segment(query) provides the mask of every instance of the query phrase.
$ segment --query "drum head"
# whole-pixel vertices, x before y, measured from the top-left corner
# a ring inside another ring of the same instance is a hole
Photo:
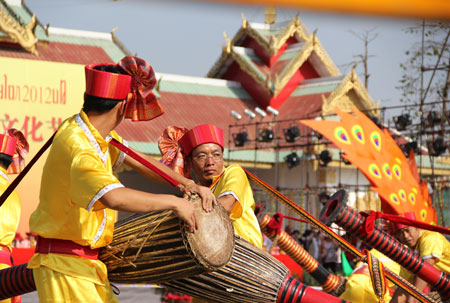
[[[195,233],[191,233],[186,230],[183,223],[184,233],[187,239],[188,244],[196,260],[208,271],[213,271],[227,264],[231,258],[234,248],[234,230],[230,219],[225,209],[220,205],[214,206],[212,211],[208,213],[203,210],[200,198],[196,197],[192,199],[195,204],[195,213],[198,224],[198,228]]]

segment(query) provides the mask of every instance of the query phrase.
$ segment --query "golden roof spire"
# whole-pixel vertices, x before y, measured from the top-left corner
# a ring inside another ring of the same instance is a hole
[[[266,7],[265,14],[265,23],[268,24],[272,24],[276,23],[276,10],[275,6],[271,5],[267,5]]]

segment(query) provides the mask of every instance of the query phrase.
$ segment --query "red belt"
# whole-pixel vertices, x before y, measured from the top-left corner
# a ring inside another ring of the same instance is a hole
[[[4,246],[0,245],[0,262],[1,264],[5,264],[11,266],[12,266],[11,258],[11,254],[10,249],[6,246]]]
[[[98,260],[99,249],[93,249],[88,246],[83,246],[69,240],[51,239],[45,238],[38,236],[35,251],[37,253],[46,254],[53,253],[73,255],[90,259],[94,260]]]

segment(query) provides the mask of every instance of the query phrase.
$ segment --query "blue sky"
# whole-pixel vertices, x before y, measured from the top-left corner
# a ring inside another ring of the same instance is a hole
[[[231,39],[239,28],[242,22],[241,13],[251,22],[264,22],[264,6],[239,5],[223,3],[165,0],[156,1],[146,0],[80,0],[76,1],[60,0],[24,0],[44,25],[48,23],[52,26],[57,27],[104,32],[109,32],[117,26],[116,35],[131,52],[147,60],[157,72],[197,76],[205,76],[219,56],[224,39],[224,31]],[[402,75],[399,65],[405,60],[404,53],[413,43],[417,43],[420,37],[404,33],[404,29],[418,22],[418,20],[386,18],[313,12],[300,9],[278,9],[278,21],[290,20],[298,13],[301,20],[311,32],[318,29],[317,35],[331,58],[343,73],[348,73],[350,64],[364,51],[363,42],[351,32],[361,35],[368,31],[379,36],[369,44],[369,59],[368,66],[371,76],[369,80],[369,92],[375,101],[381,100],[381,106],[399,105],[400,92],[395,88]],[[356,70],[363,81],[363,71],[361,63]]]

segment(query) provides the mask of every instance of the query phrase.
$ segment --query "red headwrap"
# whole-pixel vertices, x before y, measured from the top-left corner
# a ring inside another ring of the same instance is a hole
[[[98,64],[85,66],[86,80],[86,94],[98,97],[120,100],[127,99],[129,92],[133,93],[127,101],[128,102],[125,114],[125,118],[129,118],[133,121],[145,121],[153,119],[163,114],[164,112],[157,99],[152,91],[156,84],[156,78],[152,67],[144,60],[134,56],[126,56],[116,64]],[[96,70],[94,67],[101,65],[110,65],[117,66],[125,75]]]
[[[167,127],[161,137],[160,137],[158,142],[160,151],[163,156],[160,161],[170,167],[177,172],[184,175],[190,179],[190,171],[184,166],[184,157],[189,155],[196,146],[207,143],[215,143],[221,146],[223,151],[223,130],[214,125],[200,125],[190,130],[174,126]]]
[[[204,124],[205,125],[200,125],[188,131],[179,141],[179,142],[183,149],[184,155],[189,156],[193,149],[202,144],[209,143],[215,143],[221,146],[222,150],[224,149],[223,140],[223,133],[222,129],[214,125],[210,125]]]
[[[21,172],[25,166],[25,158],[27,155],[29,150],[29,146],[27,141],[24,135],[19,130],[13,129],[9,129],[6,134],[0,136],[0,153],[3,153],[12,156],[12,162],[8,169],[8,173],[12,174],[16,174]]]
[[[396,232],[400,230],[409,226],[410,225],[405,225],[400,223],[391,221],[391,227],[393,232]],[[404,218],[413,220],[417,220],[414,212],[407,212],[399,215],[399,217],[403,217]]]

